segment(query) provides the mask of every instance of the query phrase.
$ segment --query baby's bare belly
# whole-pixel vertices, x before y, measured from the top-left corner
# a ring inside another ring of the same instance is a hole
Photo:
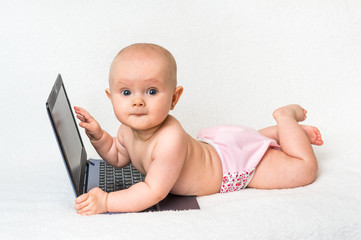
[[[181,195],[194,195],[199,196],[213,194],[219,192],[221,187],[222,181],[222,167],[220,159],[215,149],[209,144],[191,139],[189,143],[189,152],[182,171],[176,183],[172,188],[171,193]]]

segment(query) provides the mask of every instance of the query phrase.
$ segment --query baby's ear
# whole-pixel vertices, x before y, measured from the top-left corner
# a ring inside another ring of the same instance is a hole
[[[179,99],[183,92],[183,88],[182,86],[178,86],[175,90],[173,95],[171,109],[172,110],[174,109]]]
[[[111,101],[111,96],[110,89],[108,88],[106,88],[105,91],[107,95],[107,96]]]

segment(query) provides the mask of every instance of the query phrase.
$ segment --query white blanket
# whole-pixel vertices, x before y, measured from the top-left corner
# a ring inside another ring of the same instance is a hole
[[[224,239],[229,237],[240,239],[361,239],[361,233],[361,151],[359,147],[360,136],[350,135],[345,136],[337,135],[326,137],[324,146],[315,148],[319,159],[319,172],[317,180],[309,186],[283,190],[264,190],[248,189],[238,192],[208,196],[198,198],[201,210],[105,215],[86,217],[78,216],[73,208],[74,195],[57,148],[52,160],[40,157],[41,161],[24,163],[20,169],[15,158],[21,154],[14,154],[1,166],[0,232],[0,239],[128,239]]]

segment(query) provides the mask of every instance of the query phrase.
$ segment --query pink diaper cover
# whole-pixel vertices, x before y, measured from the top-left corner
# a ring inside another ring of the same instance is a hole
[[[255,173],[255,170],[265,153],[270,147],[280,149],[280,147],[275,140],[266,137],[254,129],[247,127],[231,125],[225,125],[205,129],[201,129],[197,136],[197,140],[210,144],[214,147],[221,159],[223,171],[223,179],[220,193],[223,193],[237,191],[246,188]]]

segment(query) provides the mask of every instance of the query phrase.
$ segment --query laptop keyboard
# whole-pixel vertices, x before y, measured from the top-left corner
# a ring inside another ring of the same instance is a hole
[[[106,162],[100,162],[99,173],[99,186],[103,191],[107,192],[111,192],[126,189],[139,182],[144,181],[145,177],[130,164],[123,168],[116,168],[112,166]],[[155,205],[144,211],[157,211],[156,205]]]
[[[126,189],[135,184],[139,182],[144,181],[144,176],[138,171],[130,164],[123,168],[115,168],[109,164],[105,162],[100,162],[99,182],[99,186],[103,191],[110,192]]]

